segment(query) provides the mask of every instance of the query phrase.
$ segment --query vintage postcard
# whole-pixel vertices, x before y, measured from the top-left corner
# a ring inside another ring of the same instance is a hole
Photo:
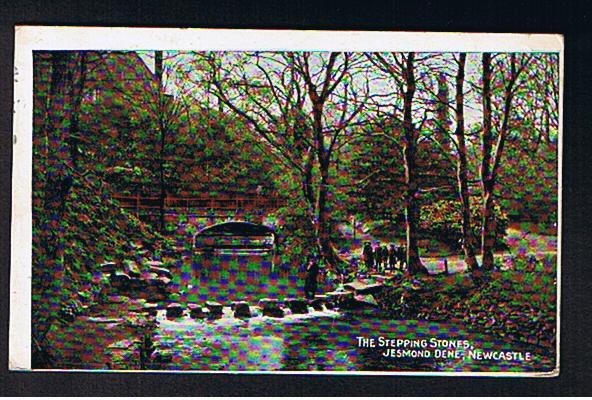
[[[563,37],[556,35],[52,27],[16,27],[10,346],[11,370],[46,370],[473,375],[506,376],[556,376],[559,372],[559,334]]]

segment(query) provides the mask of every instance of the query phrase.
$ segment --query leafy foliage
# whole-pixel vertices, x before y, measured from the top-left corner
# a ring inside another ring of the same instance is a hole
[[[462,228],[460,204],[457,200],[437,200],[431,203],[423,205],[420,214],[420,225],[422,233],[427,238],[443,241],[453,248],[460,249],[459,245],[462,238]],[[496,219],[496,225],[497,247],[502,248],[504,245],[504,239],[509,220],[505,212],[504,213],[498,204],[494,207]],[[478,198],[472,197],[470,203],[470,208],[472,221],[473,235],[477,243],[481,232],[481,205]]]
[[[522,342],[540,346],[550,352],[554,351],[556,336],[556,285],[555,276],[556,256],[548,255],[539,260],[534,268],[527,267],[524,259],[513,259],[510,269],[487,273],[478,281],[464,275],[426,277],[414,279],[403,278],[378,296],[379,305],[396,318],[421,319],[440,321],[451,321],[462,322],[472,330],[496,334]]]

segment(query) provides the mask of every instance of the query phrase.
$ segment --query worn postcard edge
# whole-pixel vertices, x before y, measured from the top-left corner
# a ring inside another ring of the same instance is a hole
[[[118,372],[98,370],[31,370],[31,331],[32,187],[32,141],[33,105],[32,50],[220,50],[237,51],[246,50],[369,51],[480,52],[557,52],[560,56],[560,83],[558,169],[557,312],[556,368],[548,372],[457,372],[287,371],[157,371],[161,373],[332,374],[347,375],[386,375],[480,376],[503,377],[554,377],[559,375],[560,363],[561,266],[563,114],[564,56],[563,36],[558,34],[464,33],[361,31],[347,31],[212,29],[98,27],[16,26],[15,33],[14,92],[11,251],[9,338],[9,371]],[[152,372],[148,371],[124,371],[129,372]]]

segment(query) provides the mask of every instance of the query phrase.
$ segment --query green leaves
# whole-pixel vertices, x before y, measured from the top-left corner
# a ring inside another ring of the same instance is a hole
[[[460,204],[458,200],[436,200],[430,203],[422,205],[420,212],[420,227],[424,236],[430,238],[443,241],[454,247],[457,246],[459,241],[462,237],[462,226]],[[494,212],[496,217],[496,223],[498,246],[503,245],[507,227],[509,221],[507,215],[503,212],[497,203],[494,208]],[[481,231],[481,206],[479,198],[472,197],[470,203],[470,207],[473,230],[473,234],[477,240]]]

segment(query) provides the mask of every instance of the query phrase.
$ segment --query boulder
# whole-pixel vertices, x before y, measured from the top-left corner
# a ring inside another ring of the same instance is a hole
[[[351,282],[345,284],[344,287],[346,290],[350,290],[355,292],[355,294],[374,294],[380,292],[383,288],[384,285],[381,283],[371,283],[358,280]]]
[[[263,315],[276,318],[280,318],[284,317],[284,310],[281,308],[280,303],[277,299],[263,298],[258,303],[262,310]]]
[[[292,312],[292,313],[297,314],[304,314],[308,313],[308,304],[306,300],[302,299],[299,299],[289,298],[285,300],[285,303]]]
[[[223,314],[223,306],[219,303],[211,301],[207,301],[205,304],[206,308],[208,309],[208,313],[210,318],[217,318],[222,316]]]
[[[156,349],[151,355],[151,359],[154,364],[166,364],[171,362],[173,357],[173,351],[169,349]]]
[[[324,306],[328,303],[328,296],[324,295],[315,295],[315,299],[309,300],[309,306],[310,306],[316,311],[322,311],[326,310]]]
[[[166,310],[166,314],[167,318],[178,318],[182,316],[183,314],[183,307],[178,303],[172,303],[167,306]]]
[[[163,267],[162,266],[162,262],[158,262],[161,264],[154,265],[149,262],[148,265],[148,270],[153,273],[155,273],[158,277],[162,278],[166,278],[170,280],[172,280],[173,277],[171,272],[167,269]]]
[[[101,264],[100,263],[99,268],[100,272],[107,275],[111,274],[117,270],[117,264],[114,262],[106,262]]]
[[[234,302],[231,307],[234,312],[234,317],[237,318],[249,318],[251,317],[251,313],[250,308],[248,303],[243,301],[237,301],[239,302]]]
[[[151,316],[156,316],[157,314],[158,308],[158,304],[154,303],[145,303],[143,306],[143,312],[144,312]]]
[[[191,318],[196,319],[202,319],[207,317],[207,313],[206,313],[201,305],[191,303],[189,304],[188,305],[188,310],[189,308]]]
[[[124,260],[122,264],[124,272],[131,277],[138,278],[141,276],[141,272],[140,267],[135,261],[129,260]]]
[[[327,299],[328,299],[328,303],[336,306],[342,308],[348,308],[354,301],[354,293],[351,291],[335,291],[326,293]]]
[[[125,289],[129,289],[131,280],[131,277],[127,274],[123,272],[118,271],[114,271],[110,276],[109,279],[110,285],[114,288],[121,289],[119,290]]]

